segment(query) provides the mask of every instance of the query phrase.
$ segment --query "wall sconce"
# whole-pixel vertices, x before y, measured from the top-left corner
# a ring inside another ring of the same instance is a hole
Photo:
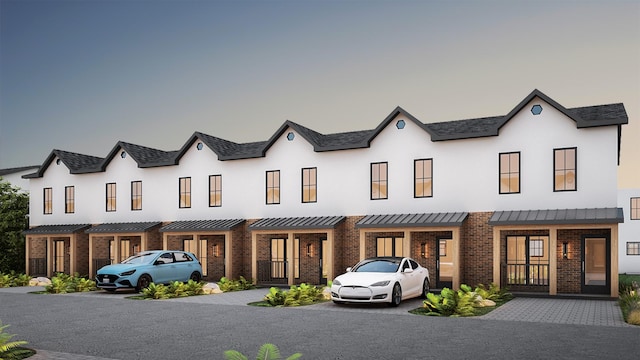
[[[306,246],[306,251],[307,257],[313,257],[313,247],[311,243],[308,243]]]
[[[563,242],[562,247],[562,255],[563,259],[568,259],[568,242]]]
[[[419,255],[423,258],[426,258],[427,256],[427,244],[425,243],[421,243],[420,248],[420,252],[422,253]]]
[[[213,256],[215,257],[219,257],[219,248],[218,244],[213,244],[212,248],[213,250]]]

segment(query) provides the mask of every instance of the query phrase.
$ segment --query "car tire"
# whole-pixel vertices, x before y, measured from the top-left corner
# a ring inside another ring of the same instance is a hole
[[[152,280],[150,276],[146,274],[142,274],[138,280],[136,288],[135,288],[137,292],[139,292],[148,287],[152,282]]]
[[[422,298],[426,299],[427,298],[427,294],[430,292],[430,288],[429,279],[427,278],[425,278],[423,284],[422,294]]]
[[[391,301],[389,305],[393,307],[396,307],[400,305],[402,298],[402,291],[401,287],[399,283],[396,283],[393,288],[391,296]]]
[[[201,280],[201,276],[199,272],[193,272],[190,276],[190,278],[188,279],[195,281],[195,282],[199,282]]]

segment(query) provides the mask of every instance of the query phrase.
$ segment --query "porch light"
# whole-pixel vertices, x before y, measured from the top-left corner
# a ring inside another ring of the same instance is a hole
[[[420,250],[421,248],[421,256],[422,258],[426,258],[427,256],[427,244],[425,243],[421,243]]]
[[[568,259],[568,242],[563,242],[562,247],[562,255],[563,259]]]
[[[306,245],[306,249],[307,257],[313,257],[313,247],[311,243],[309,243]]]

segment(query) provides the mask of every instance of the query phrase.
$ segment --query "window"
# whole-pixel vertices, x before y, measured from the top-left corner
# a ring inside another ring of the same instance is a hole
[[[388,167],[386,162],[379,163],[371,163],[371,200],[384,199],[388,199],[387,188],[387,167]]]
[[[627,245],[626,254],[629,255],[640,255],[640,242],[627,242],[626,247]]]
[[[313,203],[317,202],[317,168],[302,168],[302,203]]]
[[[577,158],[577,148],[566,148],[562,149],[554,149],[554,191],[577,191],[576,178],[577,174],[576,170]]]
[[[222,207],[222,175],[210,175],[209,178],[209,207]]]
[[[398,238],[394,237],[378,237],[377,240],[377,247],[376,256],[403,256],[403,237]]]
[[[274,171],[266,171],[266,204],[280,204],[280,173],[279,169]]]
[[[179,179],[179,208],[191,208],[191,177],[184,177]]]
[[[107,212],[111,212],[116,211],[116,184],[114,183],[107,183],[106,186],[106,210]]]
[[[52,188],[44,188],[43,191],[43,213],[46,214],[52,214]]]
[[[499,193],[501,194],[520,193],[520,152],[514,152],[510,153],[499,153]]]
[[[66,186],[65,189],[65,213],[74,213],[75,209],[75,193],[74,186]]]
[[[433,197],[432,191],[433,187],[432,180],[432,159],[421,159],[417,160],[414,160],[414,198]]]
[[[286,239],[278,238],[280,239],[271,239],[271,278],[280,278],[282,279],[287,277],[286,270]]]
[[[142,182],[140,181],[132,181],[131,184],[131,210],[142,210]]]
[[[640,197],[630,198],[630,219],[633,220],[640,220]]]
[[[207,276],[208,272],[208,251],[207,253],[208,245],[208,240],[206,239],[200,239],[199,242],[199,249],[198,254],[201,264],[202,272],[202,276]]]
[[[54,273],[64,273],[65,269],[65,240],[54,240],[54,258],[53,269]]]
[[[122,239],[124,240],[120,240],[120,261],[118,262],[122,263],[125,260],[131,256],[131,247],[130,240],[128,239]]]
[[[549,240],[548,236],[507,236],[507,284],[512,285],[549,285]]]

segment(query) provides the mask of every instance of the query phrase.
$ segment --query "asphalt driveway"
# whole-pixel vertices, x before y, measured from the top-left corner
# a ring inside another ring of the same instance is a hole
[[[398,309],[384,306],[339,306],[329,303],[297,308],[260,308],[247,306],[247,302],[260,300],[266,289],[159,301],[137,301],[126,299],[130,294],[98,292],[61,295],[28,295],[24,289],[0,289],[0,318],[4,324],[10,324],[9,332],[19,335],[14,339],[23,339],[40,352],[34,360],[49,359],[88,360],[92,357],[116,359],[222,359],[224,350],[237,349],[252,359],[262,343],[271,342],[279,346],[284,357],[298,351],[307,359],[421,359],[434,357],[511,359],[522,358],[587,359],[620,357],[640,353],[640,328],[623,323],[615,302],[594,300],[515,299],[481,318],[442,318],[411,315],[407,311],[422,305],[419,299],[404,302]],[[575,319],[587,318],[597,313],[604,313],[610,320],[578,325]],[[521,319],[514,318],[518,314],[529,314]]]

